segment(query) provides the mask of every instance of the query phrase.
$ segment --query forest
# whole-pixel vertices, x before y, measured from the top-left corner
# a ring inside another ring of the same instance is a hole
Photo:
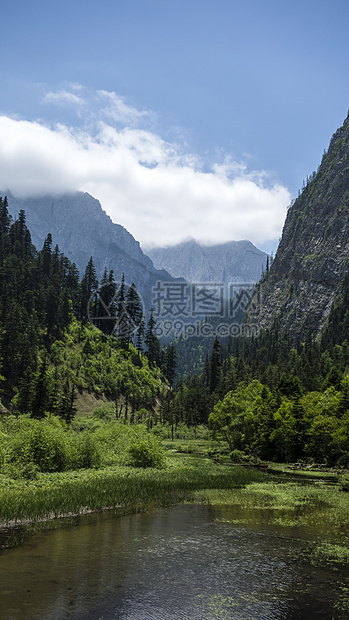
[[[2,411],[1,466],[3,472],[23,472],[65,470],[101,463],[132,461],[130,447],[126,456],[112,457],[110,446],[117,443],[108,433],[119,435],[112,425],[121,422],[132,432],[127,441],[120,441],[120,446],[145,441],[143,464],[147,462],[161,463],[159,438],[210,437],[236,463],[267,461],[315,463],[346,468],[349,463],[349,377],[348,316],[349,276],[343,279],[321,338],[316,340],[308,332],[303,339],[293,343],[275,320],[271,327],[255,336],[205,340],[174,342],[163,348],[156,334],[156,322],[151,311],[146,319],[136,287],[114,282],[113,271],[105,271],[99,284],[92,256],[81,279],[76,266],[54,246],[50,233],[39,251],[33,246],[23,210],[13,222],[5,198],[0,199],[0,369]],[[200,370],[195,374],[175,371],[181,367],[177,349],[183,359],[194,357]],[[94,396],[88,419],[78,411],[85,394]],[[58,452],[52,459],[45,455],[45,444],[51,453]]]

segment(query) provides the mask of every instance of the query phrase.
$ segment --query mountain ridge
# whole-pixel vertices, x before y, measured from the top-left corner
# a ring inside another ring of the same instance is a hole
[[[208,246],[202,245],[193,239],[189,239],[173,246],[162,248],[155,248],[148,250],[148,254],[157,268],[162,267],[175,277],[181,277],[192,282],[222,282],[227,285],[232,282],[239,284],[249,284],[257,282],[260,278],[267,261],[267,254],[258,249],[249,240],[232,241]]]
[[[288,330],[293,339],[304,335],[309,331],[318,336],[325,326],[338,287],[348,269],[349,245],[349,115],[341,127],[333,134],[328,150],[324,154],[317,172],[311,175],[301,193],[288,210],[279,246],[268,276],[259,288],[260,304],[258,314],[259,328],[268,328],[276,319],[281,329]]]
[[[32,240],[37,249],[41,248],[48,233],[52,233],[53,245],[58,244],[59,248],[77,267],[82,276],[91,255],[99,278],[102,274],[105,267],[114,271],[115,281],[121,281],[123,273],[128,284],[134,282],[146,305],[150,307],[152,300],[151,290],[157,281],[171,281],[175,279],[163,270],[157,270],[150,259],[142,250],[138,241],[122,226],[113,222],[103,209],[99,201],[88,193],[76,192],[30,198],[18,198],[8,191],[0,194],[8,196],[9,212],[13,218],[17,218],[20,208],[26,212],[26,222],[32,236]]]

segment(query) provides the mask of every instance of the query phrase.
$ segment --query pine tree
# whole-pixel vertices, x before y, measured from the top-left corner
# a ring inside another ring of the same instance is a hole
[[[26,414],[31,411],[31,404],[33,396],[34,390],[34,381],[32,369],[29,366],[25,371],[22,377],[19,382],[18,387],[18,396],[16,402],[16,409],[21,413]]]
[[[44,276],[49,276],[50,272],[51,261],[52,255],[52,235],[49,233],[46,238],[42,249],[39,255],[39,268],[41,272],[42,272]]]
[[[177,363],[177,352],[175,346],[171,343],[166,349],[165,356],[166,363],[166,370],[165,375],[168,380],[171,387],[173,386],[174,381],[176,373]]]
[[[0,236],[2,232],[7,233],[8,233],[11,224],[12,218],[8,210],[8,200],[6,195],[3,200],[0,196]]]
[[[142,318],[140,325],[137,332],[136,344],[136,348],[140,357],[141,352],[142,354],[143,348],[143,342],[145,331],[145,327],[144,318]]]
[[[43,418],[47,409],[49,402],[49,381],[47,373],[47,359],[45,355],[40,368],[37,374],[37,378],[34,393],[34,397],[32,403],[32,408],[31,417],[38,418]]]
[[[125,302],[125,310],[127,315],[129,319],[129,340],[132,340],[135,332],[140,326],[143,318],[143,309],[140,297],[137,291],[136,287],[134,283],[132,283],[127,292]]]
[[[211,393],[215,391],[219,383],[221,375],[221,367],[222,363],[221,358],[221,345],[219,341],[217,336],[216,336],[213,344],[211,356],[210,361],[210,383],[209,388]]]
[[[96,297],[95,314],[94,325],[103,332],[106,327],[104,323],[108,312],[107,307],[107,302],[106,295],[107,297],[107,292],[106,288],[108,280],[107,275],[107,271],[106,267],[105,267],[100,284],[97,296]]]
[[[158,363],[160,360],[160,352],[161,348],[160,343],[155,333],[156,323],[154,316],[154,311],[155,310],[151,309],[146,331],[145,338],[145,342],[147,346],[147,350],[146,354],[150,364]]]
[[[116,299],[116,284],[114,278],[114,273],[112,269],[109,273],[105,267],[103,274],[96,301],[96,319],[95,324],[102,332],[109,336],[114,333],[116,322],[116,312],[117,308]]]
[[[236,379],[238,383],[242,382],[246,380],[246,368],[243,357],[239,357],[237,365],[236,374]]]
[[[80,318],[85,324],[89,319],[93,320],[96,316],[96,299],[95,295],[98,287],[98,280],[92,257],[92,255],[86,267],[85,273],[80,284],[80,310],[79,312]]]
[[[127,314],[126,309],[126,305],[125,298],[126,294],[125,277],[123,273],[120,286],[117,292],[116,299],[117,319],[117,323],[115,327],[115,333],[121,344],[125,348],[127,348],[129,344],[130,332],[130,320]]]

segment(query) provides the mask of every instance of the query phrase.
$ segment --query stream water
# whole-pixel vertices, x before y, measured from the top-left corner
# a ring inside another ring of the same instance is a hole
[[[338,572],[316,568],[309,563],[295,560],[295,555],[307,547],[308,533],[299,529],[264,525],[258,522],[242,525],[224,522],[224,514],[220,508],[203,505],[181,505],[170,508],[153,509],[146,513],[118,516],[108,513],[86,516],[78,520],[79,525],[39,532],[19,547],[3,551],[0,556],[0,620],[110,620],[329,620],[343,618],[333,610],[341,577]]]

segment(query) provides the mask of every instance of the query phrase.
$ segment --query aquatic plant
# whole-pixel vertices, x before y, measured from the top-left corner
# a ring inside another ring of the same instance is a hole
[[[163,470],[151,468],[146,469],[118,466],[58,473],[39,473],[36,480],[15,480],[0,474],[0,523],[4,524],[10,521],[15,521],[55,517],[69,513],[76,514],[87,511],[122,506],[141,504],[145,507],[148,502],[156,502],[164,505],[193,498],[193,492],[199,489],[220,488],[226,489],[237,488],[263,478],[263,474],[240,467],[218,467],[203,459],[193,457],[169,458]]]

